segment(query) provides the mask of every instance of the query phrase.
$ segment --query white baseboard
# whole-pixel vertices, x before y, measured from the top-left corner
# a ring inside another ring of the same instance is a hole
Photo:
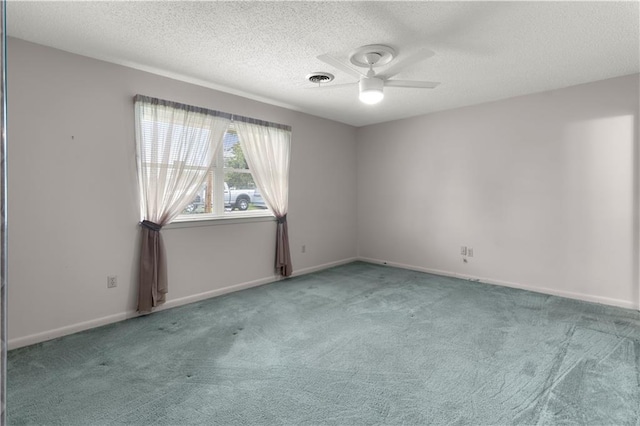
[[[327,263],[311,267],[304,268],[299,270],[294,270],[292,276],[293,277],[307,274],[334,267],[354,262],[360,259],[356,257],[353,257],[341,260]]]
[[[132,315],[128,312],[123,312],[121,313],[115,314],[62,327],[55,329],[29,335],[8,340],[8,349],[10,350],[39,343],[56,338],[105,325],[121,321],[138,315]]]
[[[46,331],[8,340],[8,348],[12,349],[35,344],[67,335],[113,323],[136,317],[140,315],[134,309],[123,312],[74,324]],[[234,292],[278,281],[284,278],[275,275],[263,278],[197,294],[169,300],[164,304],[155,309],[154,312],[157,312],[215,297]],[[294,270],[292,277],[303,275],[356,261],[357,258],[354,257],[305,268],[298,270]]]
[[[364,257],[359,257],[358,260],[365,262],[390,266],[438,275],[457,278],[474,281],[478,281],[483,283],[515,288],[545,294],[612,306],[635,310],[639,310],[640,307],[632,301],[623,300],[599,296],[560,290],[552,288],[534,286],[530,285],[487,278],[474,276],[447,271],[421,267],[399,263]]]
[[[305,268],[293,272],[292,277],[299,276],[350,263],[356,261],[385,265],[439,275],[477,281],[484,283],[520,289],[590,302],[637,310],[639,306],[632,302],[623,300],[566,291],[480,277],[446,271],[363,257],[354,257]],[[119,313],[21,337],[8,340],[9,350],[38,343],[86,330],[140,316],[134,309]],[[201,293],[170,300],[155,310],[157,312],[242,290],[278,281],[283,278],[276,275],[259,279]]]
[[[273,276],[233,285],[197,294],[169,300],[162,305],[154,309],[154,312],[157,312],[188,304],[215,297],[242,290],[278,281],[279,277]]]

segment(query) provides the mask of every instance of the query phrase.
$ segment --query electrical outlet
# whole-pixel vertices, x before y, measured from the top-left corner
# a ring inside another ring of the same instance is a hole
[[[461,246],[460,253],[461,255],[466,256],[467,254],[467,247],[465,246]]]
[[[113,288],[117,287],[117,276],[108,276],[107,279],[107,288]]]
[[[472,257],[474,256],[473,249],[474,248],[469,247],[467,250],[468,257]]]
[[[301,250],[302,253],[306,253],[306,245],[302,245]]]

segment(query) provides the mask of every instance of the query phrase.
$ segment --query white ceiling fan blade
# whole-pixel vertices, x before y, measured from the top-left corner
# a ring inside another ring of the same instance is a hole
[[[429,49],[424,48],[420,50],[414,54],[392,65],[383,72],[381,76],[387,79],[399,73],[405,68],[435,55],[435,52]]]
[[[386,88],[387,87],[415,88],[428,88],[432,89],[436,87],[441,84],[438,82],[417,81],[401,80],[386,80],[384,84]]]
[[[327,54],[324,54],[316,57],[321,61],[342,71],[359,79],[361,77],[365,75],[347,65],[343,63],[337,59]]]

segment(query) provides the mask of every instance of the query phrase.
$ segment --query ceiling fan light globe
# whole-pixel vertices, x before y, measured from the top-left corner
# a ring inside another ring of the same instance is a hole
[[[360,92],[359,99],[362,103],[368,104],[370,105],[379,103],[383,99],[384,95],[383,92],[375,90],[370,90],[368,91]]]
[[[378,103],[382,100],[384,96],[383,89],[384,83],[382,79],[372,77],[370,78],[364,78],[360,79],[359,86],[359,100],[366,104],[374,104]]]

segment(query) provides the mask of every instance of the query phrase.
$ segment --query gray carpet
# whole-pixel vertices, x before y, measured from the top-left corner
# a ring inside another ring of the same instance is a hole
[[[118,323],[10,352],[8,363],[8,424],[75,425],[269,425],[274,424],[303,425],[541,424],[640,425],[640,313],[517,290],[359,262]]]

